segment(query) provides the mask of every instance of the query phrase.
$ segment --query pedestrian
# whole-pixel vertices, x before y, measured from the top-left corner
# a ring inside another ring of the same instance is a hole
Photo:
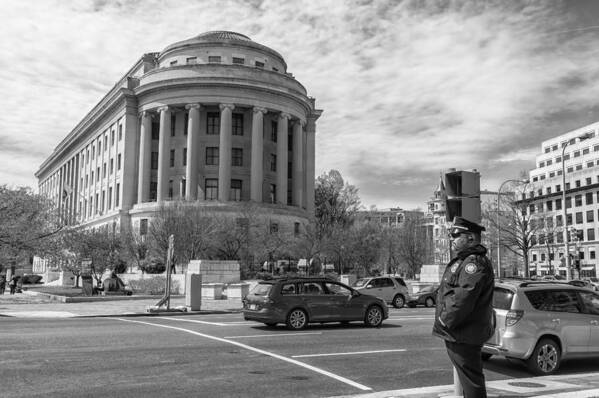
[[[17,287],[17,283],[19,279],[19,277],[15,275],[13,275],[9,283],[10,293],[11,295],[15,294]]]
[[[6,277],[4,274],[0,274],[0,295],[4,295],[6,283]]]
[[[461,217],[455,217],[449,232],[454,256],[445,269],[438,292],[433,334],[445,340],[448,355],[456,370],[463,389],[464,398],[487,398],[481,354],[483,344],[493,335],[495,327],[495,317],[492,305],[494,278],[491,262],[486,255],[487,249],[481,245],[481,233],[485,228]]]

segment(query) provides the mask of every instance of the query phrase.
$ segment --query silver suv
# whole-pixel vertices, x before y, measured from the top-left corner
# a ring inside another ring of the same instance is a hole
[[[352,286],[355,289],[364,294],[375,296],[381,298],[392,305],[397,308],[401,308],[405,305],[408,294],[408,289],[405,282],[401,277],[393,276],[380,276],[378,277],[370,277],[358,279]]]
[[[524,360],[531,372],[538,375],[547,375],[555,372],[559,367],[562,359],[589,356],[599,356],[599,294],[591,290],[556,281],[516,281],[498,280],[495,284],[493,302],[497,322],[495,333],[483,346],[483,360],[495,355]]]

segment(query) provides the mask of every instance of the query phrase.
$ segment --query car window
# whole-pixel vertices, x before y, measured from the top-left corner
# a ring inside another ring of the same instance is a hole
[[[284,295],[289,295],[296,294],[296,288],[295,284],[291,283],[286,283],[288,284],[283,284],[283,285],[281,289],[281,294]]]
[[[585,308],[585,312],[590,314],[599,315],[599,295],[595,294],[591,292],[579,292],[580,295]]]
[[[389,278],[380,278],[379,281],[379,287],[392,287],[394,286],[393,281]]]
[[[302,284],[302,294],[315,295],[319,295],[324,293],[323,290],[322,286],[318,283],[314,282],[306,282]]]
[[[273,285],[269,283],[268,284],[260,283],[259,283],[252,289],[251,293],[258,296],[267,296],[271,290]]]
[[[493,294],[493,302],[492,304],[494,308],[498,309],[507,310],[511,309],[514,294],[515,293],[508,289],[496,287]]]
[[[393,278],[402,286],[407,287],[406,283],[405,282],[402,278],[398,277]]]
[[[327,282],[325,286],[329,294],[342,295],[347,296],[351,296],[352,294],[351,290],[344,286],[335,283],[331,283]]]
[[[543,311],[566,312],[577,313],[582,311],[575,291],[551,290],[537,290],[535,291],[527,291],[525,294],[534,308]]]

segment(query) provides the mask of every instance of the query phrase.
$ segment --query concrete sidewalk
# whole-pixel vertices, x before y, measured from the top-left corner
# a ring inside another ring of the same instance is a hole
[[[146,310],[149,306],[155,306],[162,296],[109,296],[91,297],[90,301],[80,302],[66,302],[57,301],[57,298],[46,294],[35,294],[25,291],[12,295],[6,294],[0,296],[0,316],[19,317],[61,318],[76,317],[150,315]],[[226,312],[240,312],[242,308],[241,300],[237,299],[225,300],[202,299],[201,311],[186,312],[190,314],[202,314]],[[183,307],[185,303],[185,296],[172,296],[170,302],[170,308]],[[175,314],[183,314],[181,311]]]

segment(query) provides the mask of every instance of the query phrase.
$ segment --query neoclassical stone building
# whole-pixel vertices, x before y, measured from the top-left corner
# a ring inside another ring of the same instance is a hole
[[[175,200],[184,200],[212,211],[234,212],[240,203],[251,201],[263,209],[280,228],[297,228],[314,210],[315,150],[315,126],[322,111],[315,108],[315,101],[287,69],[287,64],[279,53],[239,33],[215,31],[172,44],[159,53],[144,54],[101,100],[58,145],[37,171],[40,192],[55,200],[68,222],[91,226],[113,223],[142,228],[162,204]]]

